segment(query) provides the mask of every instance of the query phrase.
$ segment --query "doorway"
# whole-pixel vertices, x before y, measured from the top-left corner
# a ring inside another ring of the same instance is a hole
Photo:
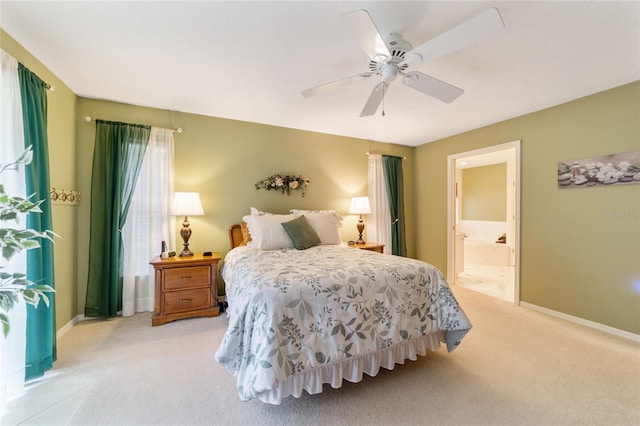
[[[448,156],[448,250],[447,275],[450,283],[473,289],[518,305],[520,300],[519,287],[520,193],[520,140]],[[464,191],[464,174],[469,180],[472,171],[486,171],[495,169],[506,170],[506,177],[504,181],[504,191],[500,196],[503,211],[499,220],[463,220],[462,198]],[[496,243],[500,240],[505,243]]]

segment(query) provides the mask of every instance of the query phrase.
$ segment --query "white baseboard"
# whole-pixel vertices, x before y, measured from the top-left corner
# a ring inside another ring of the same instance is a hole
[[[84,315],[78,315],[75,317],[56,332],[56,338],[58,339],[62,336],[68,331],[76,324],[80,321],[81,321],[85,319]]]
[[[559,318],[591,328],[601,331],[639,343],[640,343],[640,335],[591,321],[546,308],[536,305],[521,301],[519,306],[533,310],[555,317]]]

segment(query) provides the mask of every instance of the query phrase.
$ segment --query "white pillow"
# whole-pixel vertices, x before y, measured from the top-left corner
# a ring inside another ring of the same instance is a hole
[[[298,217],[297,215],[274,215],[270,214],[257,216],[253,215],[244,216],[243,219],[247,223],[252,240],[248,244],[248,246],[264,250],[271,250],[293,248],[294,246],[293,242],[281,224],[292,220]]]
[[[259,210],[254,207],[250,207],[250,212],[252,216],[267,215],[272,215],[272,213],[270,213],[262,211]]]
[[[300,209],[291,209],[289,210],[290,214],[297,214],[316,213],[335,213],[335,210],[329,209],[310,210]]]
[[[320,244],[325,245],[330,245],[341,244],[341,237],[338,228],[342,227],[342,217],[333,212],[323,213],[312,212],[306,213],[304,215],[311,226],[318,235],[321,241]]]
[[[343,219],[343,217],[337,214],[335,210],[329,209],[312,210],[294,209],[290,209],[289,212],[290,214],[305,215],[311,213],[332,214],[334,214],[337,220],[341,222]],[[341,224],[338,226],[342,226]]]

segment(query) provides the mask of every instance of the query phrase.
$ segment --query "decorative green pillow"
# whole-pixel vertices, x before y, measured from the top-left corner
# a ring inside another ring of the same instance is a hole
[[[294,247],[299,250],[304,250],[319,244],[321,241],[315,230],[311,226],[303,214],[302,216],[295,219],[281,224],[293,242]]]

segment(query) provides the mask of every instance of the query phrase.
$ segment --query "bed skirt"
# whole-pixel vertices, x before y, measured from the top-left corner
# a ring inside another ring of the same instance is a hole
[[[426,355],[427,350],[434,351],[440,347],[440,342],[445,340],[442,330],[434,333],[410,340],[389,348],[385,348],[373,353],[355,356],[337,363],[315,368],[292,375],[272,389],[258,394],[257,398],[263,402],[276,405],[280,404],[283,399],[289,396],[299,398],[302,394],[303,390],[310,394],[317,394],[322,392],[324,383],[330,384],[332,388],[340,388],[344,379],[353,383],[361,382],[364,373],[372,377],[377,375],[381,367],[392,371],[396,364],[404,364],[405,359],[415,361],[418,355],[422,356]]]

